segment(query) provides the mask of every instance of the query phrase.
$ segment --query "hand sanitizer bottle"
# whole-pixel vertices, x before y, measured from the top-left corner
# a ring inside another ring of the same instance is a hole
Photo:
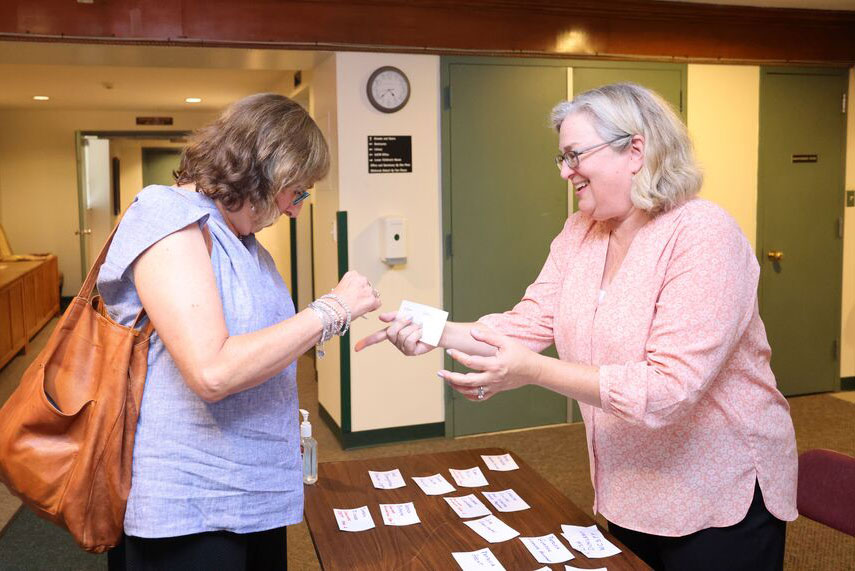
[[[315,484],[318,478],[317,467],[317,441],[311,436],[312,432],[312,427],[308,420],[309,412],[304,409],[299,409],[304,421],[300,424],[300,433],[301,435],[300,446],[303,465],[303,480],[305,484]]]

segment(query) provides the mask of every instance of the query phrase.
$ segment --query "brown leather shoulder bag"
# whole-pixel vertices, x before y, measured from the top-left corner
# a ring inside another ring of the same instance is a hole
[[[134,328],[121,326],[110,318],[100,297],[93,294],[98,273],[115,233],[114,229],[88,274],[79,293],[60,319],[46,346],[27,369],[18,387],[0,411],[0,481],[39,515],[67,529],[82,548],[90,552],[101,553],[115,546],[121,537],[127,499],[130,487],[133,444],[147,369],[147,357],[151,328],[150,321],[141,331],[134,329],[144,314],[138,314]]]

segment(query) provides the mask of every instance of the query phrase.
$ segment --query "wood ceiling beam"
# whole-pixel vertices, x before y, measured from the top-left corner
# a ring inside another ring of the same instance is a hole
[[[851,64],[855,61],[855,12],[744,7],[644,0],[572,0],[460,0],[294,0],[96,0],[90,5],[65,0],[7,0],[0,5],[0,39],[78,41],[94,42],[318,49],[349,49],[427,53],[468,53],[508,55],[655,58],[733,62],[773,62]]]

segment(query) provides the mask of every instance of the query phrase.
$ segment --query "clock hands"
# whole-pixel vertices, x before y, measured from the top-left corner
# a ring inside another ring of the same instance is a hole
[[[405,74],[399,69],[389,66],[384,66],[374,71],[368,81],[367,88],[369,102],[378,110],[387,113],[395,112],[403,107],[408,102],[410,87],[409,82]]]

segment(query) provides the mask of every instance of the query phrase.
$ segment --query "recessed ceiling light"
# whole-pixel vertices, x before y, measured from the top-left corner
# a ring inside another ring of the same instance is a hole
[[[33,96],[33,99],[37,101],[47,101],[51,98],[49,96],[41,95],[37,95]]]
[[[184,99],[186,103],[201,103],[202,99],[198,97],[188,97]]]

